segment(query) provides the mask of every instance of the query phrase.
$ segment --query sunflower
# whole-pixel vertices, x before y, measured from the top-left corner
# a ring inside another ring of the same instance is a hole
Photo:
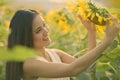
[[[80,0],[74,0],[73,2],[69,2],[72,4],[67,6],[69,6],[72,7],[74,15],[75,13],[77,17],[79,13],[80,14],[81,14],[84,20],[88,19],[89,20],[95,24],[97,29],[98,34],[101,39],[103,38],[105,30],[105,28],[106,22],[108,17],[109,19],[109,12],[104,8],[96,6],[95,4],[90,1]],[[110,21],[110,25],[113,25],[112,21]]]
[[[58,28],[58,32],[60,29],[62,33],[65,34],[66,34],[72,31],[73,33],[76,29],[76,27],[74,27],[74,23],[75,25],[73,18],[71,18],[71,14],[69,14],[69,11],[67,9],[63,8],[64,9],[57,10],[53,10],[48,13],[46,17],[47,22],[51,24],[53,27],[54,25],[57,30]]]
[[[106,23],[106,18],[109,18],[109,12],[104,8],[98,7],[93,3],[90,1],[88,2],[84,0],[77,0],[74,2],[69,2],[72,3],[68,6],[71,6],[73,10],[74,13],[76,13],[76,15],[81,14],[82,15],[84,19],[88,19],[95,24],[98,25],[104,26]]]

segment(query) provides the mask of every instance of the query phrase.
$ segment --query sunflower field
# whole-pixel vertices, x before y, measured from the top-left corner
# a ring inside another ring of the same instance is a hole
[[[79,14],[81,14],[84,19],[89,20],[95,24],[96,25],[97,33],[96,38],[97,44],[100,44],[104,38],[106,25],[106,19],[109,18],[110,14],[111,14],[117,18],[120,24],[120,8],[105,8],[96,4],[91,1],[93,0],[88,1],[82,0],[70,0],[68,1],[67,1],[65,6],[58,9],[53,9],[48,12],[41,12],[46,22],[50,29],[50,36],[52,40],[52,43],[47,47],[50,48],[57,48],[62,50],[78,58],[79,57],[84,54],[87,53],[88,48],[87,47],[88,39],[88,35],[87,31],[83,25],[82,24],[78,17]],[[100,58],[87,69],[87,70],[75,77],[71,77],[71,80],[120,80],[120,34],[119,34],[108,49],[104,51],[103,56]],[[13,51],[8,51],[7,48],[7,39],[10,32],[9,27],[10,21],[12,16],[15,12],[18,9],[11,9],[5,5],[9,4],[10,3],[6,1],[8,0],[1,0],[0,3],[0,80],[5,80],[5,62],[8,61],[12,60],[19,61],[23,61],[26,59],[34,56],[35,51],[30,49],[25,48],[20,46],[16,47]],[[110,24],[111,25],[115,24],[111,21]],[[13,55],[9,55],[9,53],[13,53]],[[94,70],[94,73],[91,73],[92,70]],[[27,55],[26,53],[27,51]],[[21,56],[22,54],[22,58]]]

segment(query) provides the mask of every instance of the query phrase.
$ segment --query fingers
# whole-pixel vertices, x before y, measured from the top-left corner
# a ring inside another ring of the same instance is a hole
[[[118,19],[116,18],[112,15],[109,16],[111,17],[107,20],[106,25],[107,26],[112,26],[117,28],[120,29],[120,26],[118,22]],[[112,23],[113,23],[113,25],[109,25]]]
[[[112,21],[114,22],[114,26],[118,28],[119,30],[120,28],[120,26],[118,22],[118,19],[112,16]]]
[[[109,20],[107,18],[106,25],[106,30],[108,30],[109,26],[110,28]]]
[[[107,26],[109,26],[109,20],[107,18],[106,25]]]
[[[91,23],[88,19],[84,19],[80,14],[78,16],[83,24],[86,23]]]
[[[116,22],[117,22],[117,18],[116,18],[112,15],[110,13],[110,18]]]
[[[106,30],[107,34],[113,33],[111,34],[115,36],[119,33],[120,29],[120,26],[118,22],[118,20],[113,16],[111,14],[109,19],[107,19],[106,24]]]
[[[78,16],[80,19],[83,24],[83,19],[81,15],[79,14]]]

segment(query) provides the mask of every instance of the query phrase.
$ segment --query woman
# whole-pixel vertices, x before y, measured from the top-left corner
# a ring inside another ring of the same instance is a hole
[[[105,38],[101,44],[95,48],[94,48],[96,45],[95,37],[96,33],[96,30],[94,24],[93,24],[88,21],[83,20],[81,16],[79,14],[79,17],[83,24],[84,24],[88,31],[88,40],[89,38],[88,46],[90,51],[84,55],[77,59],[60,50],[54,49],[46,49],[45,47],[49,45],[51,41],[48,34],[49,32],[48,26],[46,24],[44,20],[37,11],[33,10],[18,10],[13,17],[11,21],[10,26],[11,32],[8,39],[8,48],[10,48],[10,49],[17,45],[20,45],[25,46],[30,48],[34,48],[37,52],[38,50],[38,57],[32,58],[34,59],[29,59],[23,62],[7,62],[6,67],[6,80],[39,80],[70,80],[69,77],[71,76],[75,76],[80,73],[86,69],[101,56],[102,52],[111,44],[113,40],[117,35],[119,31],[119,27],[117,20],[112,17],[111,21],[112,20],[114,21],[114,25],[111,27],[109,26],[109,22],[108,20],[106,34]]]

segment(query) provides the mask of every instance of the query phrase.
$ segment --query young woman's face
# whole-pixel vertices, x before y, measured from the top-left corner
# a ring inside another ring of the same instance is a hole
[[[49,37],[48,34],[49,30],[48,27],[45,22],[41,16],[38,15],[34,18],[33,23],[33,34],[34,46],[37,47],[37,46],[42,47],[48,46],[50,43],[51,42]]]

